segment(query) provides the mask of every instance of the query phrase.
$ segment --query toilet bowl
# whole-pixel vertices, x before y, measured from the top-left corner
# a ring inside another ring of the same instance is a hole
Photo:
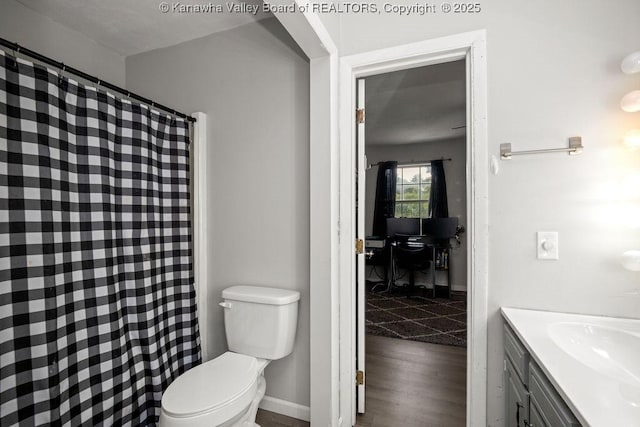
[[[236,417],[246,413],[257,394],[260,380],[267,361],[257,359],[253,357],[229,352],[227,352],[217,358],[193,368],[176,379],[163,395],[160,424],[170,426],[222,426]]]
[[[264,396],[266,385],[264,370],[271,360],[280,359],[291,353],[296,329],[299,292],[274,288],[247,286],[235,286],[222,291],[224,301],[219,305],[224,308],[225,330],[230,351],[212,360],[192,368],[177,378],[162,394],[160,422],[160,427],[215,426],[223,427],[234,426],[243,427],[256,426],[255,419],[259,404]]]

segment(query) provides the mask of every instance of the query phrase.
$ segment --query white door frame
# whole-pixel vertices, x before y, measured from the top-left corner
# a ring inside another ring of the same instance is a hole
[[[356,210],[356,225],[355,229],[356,239],[361,239],[365,240],[365,228],[364,224],[365,216],[365,183],[366,179],[365,170],[365,157],[364,153],[365,145],[365,123],[364,121],[356,123],[356,140],[355,147],[357,158],[355,163],[357,176],[354,180],[358,183],[354,200],[357,201]],[[364,295],[365,291],[365,252],[364,250],[356,255],[356,291],[357,295]],[[366,372],[365,361],[365,357],[358,356],[366,354],[366,344],[364,334],[356,335],[356,372],[362,371],[363,375],[363,380]],[[357,314],[356,321],[356,330],[364,331],[366,319],[365,317],[366,307],[364,298],[356,298],[355,305]],[[366,101],[365,96],[365,79],[358,79],[356,82],[356,108],[364,110]],[[365,387],[364,382],[357,385],[356,399],[357,401],[357,413],[365,413]]]
[[[340,213],[339,217],[340,231],[340,419],[352,421],[349,425],[355,425],[356,402],[355,383],[356,338],[355,319],[356,296],[354,244],[355,240],[355,148],[356,144],[355,119],[356,79],[372,75],[462,59],[466,59],[467,77],[467,160],[466,169],[468,257],[467,288],[469,293],[467,373],[467,426],[486,426],[487,361],[488,228],[488,165],[487,104],[486,37],[485,29],[340,58]]]

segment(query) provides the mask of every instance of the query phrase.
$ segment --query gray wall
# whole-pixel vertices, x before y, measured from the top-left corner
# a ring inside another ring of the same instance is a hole
[[[488,426],[503,426],[502,344],[500,306],[507,306],[634,317],[640,317],[640,286],[637,274],[622,269],[618,262],[619,254],[640,245],[639,213],[640,199],[636,185],[627,185],[640,171],[640,152],[630,152],[620,145],[622,134],[640,124],[640,113],[623,113],[618,103],[624,94],[640,87],[640,77],[621,74],[619,66],[622,57],[640,48],[640,4],[637,0],[603,1],[554,1],[495,0],[482,3],[483,12],[473,15],[445,14],[401,16],[386,14],[341,14],[341,56],[483,28],[487,30],[489,155],[498,155],[500,142],[511,142],[516,150],[567,146],[568,136],[582,135],[585,148],[583,155],[573,157],[563,154],[528,156],[500,162],[501,173],[489,177],[490,261],[489,269],[488,380]],[[559,232],[560,259],[556,262],[535,260],[535,231],[555,230]],[[375,0],[382,7],[383,0]]]
[[[30,49],[117,85],[125,85],[125,58],[114,51],[98,43],[78,32],[62,25],[45,16],[38,13],[13,0],[0,0],[0,37]]]
[[[209,354],[214,358],[226,350],[222,308],[218,306],[222,289],[232,285],[253,284],[295,289],[301,292],[298,330],[293,354],[270,365],[266,371],[267,395],[308,406],[310,390],[309,335],[309,62],[275,19],[269,19],[178,45],[133,56],[126,59],[127,85],[132,90],[185,112],[203,111],[208,114],[208,173],[210,233],[207,237],[209,246],[209,306],[206,313],[210,327]]]
[[[366,146],[367,163],[374,164],[381,161],[395,160],[399,162],[408,162],[435,159],[443,157],[453,159],[449,162],[444,162],[448,198],[449,216],[459,218],[459,223],[468,228],[466,216],[466,178],[465,174],[466,166],[466,142],[464,138],[412,144],[395,144]],[[461,235],[461,246],[451,250],[451,279],[452,289],[466,291],[467,233]],[[365,230],[367,235],[371,234],[375,201],[376,184],[378,167],[374,166],[366,172],[365,203]],[[416,282],[430,282],[429,276],[416,273]],[[446,283],[446,277],[438,275],[437,283]]]

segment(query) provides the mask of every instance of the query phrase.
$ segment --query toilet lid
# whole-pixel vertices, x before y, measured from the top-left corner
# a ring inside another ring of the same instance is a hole
[[[226,353],[212,360],[191,369],[177,378],[166,390],[163,395],[161,404],[164,411],[176,417],[192,416],[201,413],[214,410],[220,407],[225,406],[238,399],[251,390],[252,386],[257,380],[258,363],[254,357],[230,352]]]

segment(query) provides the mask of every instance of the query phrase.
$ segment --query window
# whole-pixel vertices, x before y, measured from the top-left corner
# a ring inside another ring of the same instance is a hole
[[[395,206],[395,217],[422,218],[428,218],[429,199],[431,186],[431,167],[428,165],[407,165],[397,167],[396,203]]]

